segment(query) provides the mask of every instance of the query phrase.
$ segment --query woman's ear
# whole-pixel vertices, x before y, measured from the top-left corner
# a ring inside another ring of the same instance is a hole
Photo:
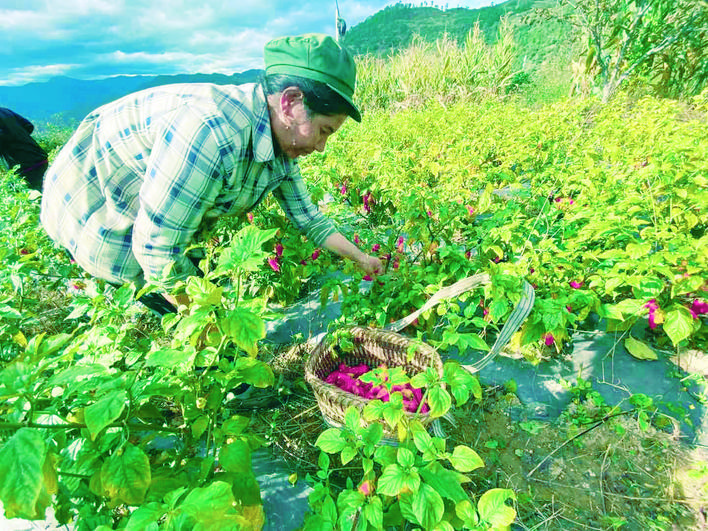
[[[291,86],[283,90],[280,97],[280,109],[283,116],[283,119],[286,124],[292,121],[296,122],[300,120],[300,116],[304,110],[304,95],[301,89],[295,86]]]

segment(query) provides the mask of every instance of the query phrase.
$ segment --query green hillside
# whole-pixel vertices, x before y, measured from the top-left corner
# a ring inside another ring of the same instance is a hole
[[[555,4],[548,0],[510,0],[496,5],[479,9],[427,7],[413,7],[408,4],[399,3],[385,8],[349,30],[345,37],[345,44],[355,53],[360,55],[369,54],[380,56],[405,48],[417,38],[427,42],[433,42],[445,35],[461,44],[477,23],[490,44],[496,40],[501,17],[508,16],[514,28],[514,33],[520,49],[519,60],[539,64],[550,57],[556,57],[560,51],[567,52],[573,40],[571,28],[566,22],[546,19],[537,15],[537,10]]]

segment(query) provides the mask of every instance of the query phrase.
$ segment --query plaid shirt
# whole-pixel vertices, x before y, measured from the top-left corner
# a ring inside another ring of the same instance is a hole
[[[113,282],[163,280],[168,287],[197,271],[184,252],[206,219],[226,214],[242,214],[252,209],[271,191],[291,221],[318,246],[337,229],[314,205],[304,184],[296,161],[275,155],[266,100],[261,85],[222,86],[209,84],[176,84],[145,90],[122,98],[98,109],[85,118],[47,172],[42,199],[41,222],[52,239],[68,249],[79,265],[94,276]]]

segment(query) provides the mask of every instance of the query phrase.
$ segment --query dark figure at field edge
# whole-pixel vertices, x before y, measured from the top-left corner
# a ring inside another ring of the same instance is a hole
[[[47,154],[31,135],[34,130],[34,125],[24,117],[7,108],[0,107],[0,155],[7,163],[10,168],[16,165],[20,166],[19,175],[24,178],[30,188],[41,191],[43,177],[48,165]]]

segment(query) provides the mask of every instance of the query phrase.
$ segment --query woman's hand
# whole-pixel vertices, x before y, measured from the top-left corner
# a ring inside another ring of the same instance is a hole
[[[369,255],[364,254],[357,262],[360,268],[364,271],[369,275],[373,277],[384,272],[384,266],[381,260],[377,257]]]
[[[363,252],[355,245],[348,240],[340,233],[334,233],[328,237],[324,243],[325,248],[338,254],[343,257],[348,258],[356,262],[362,270],[372,277],[378,274],[382,274],[385,269],[383,264],[379,258],[367,254]]]

